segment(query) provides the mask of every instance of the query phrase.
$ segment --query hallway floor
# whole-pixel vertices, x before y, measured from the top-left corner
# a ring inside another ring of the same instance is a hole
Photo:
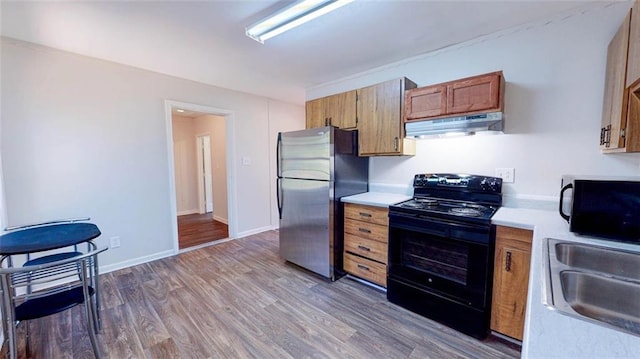
[[[178,216],[178,225],[179,249],[187,248],[222,239],[228,238],[228,226],[221,222],[214,220],[211,213],[207,213],[203,214],[194,214]]]

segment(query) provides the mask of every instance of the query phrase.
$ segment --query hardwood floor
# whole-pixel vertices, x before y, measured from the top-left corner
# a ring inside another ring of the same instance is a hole
[[[283,261],[278,255],[278,231],[269,231],[245,238],[202,248],[148,263],[101,275],[102,312],[102,332],[98,337],[104,358],[430,358],[518,358],[520,353],[514,345],[494,339],[479,341],[387,302],[384,293],[347,278],[330,282]],[[92,354],[81,305],[71,310],[30,322],[31,342],[31,358],[91,358]],[[19,334],[20,358],[25,357],[24,322]]]
[[[206,213],[204,214],[195,214],[178,216],[178,226],[179,248],[182,249],[199,245],[217,240],[228,238],[228,226],[221,222],[214,220],[211,213]]]

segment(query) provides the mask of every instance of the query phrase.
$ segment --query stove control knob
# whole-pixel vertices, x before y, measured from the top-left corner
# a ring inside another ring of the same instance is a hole
[[[489,184],[489,189],[492,191],[496,191],[497,189],[497,182],[494,178]]]
[[[480,183],[480,188],[485,191],[488,189],[489,185],[486,178],[483,178],[481,182]]]

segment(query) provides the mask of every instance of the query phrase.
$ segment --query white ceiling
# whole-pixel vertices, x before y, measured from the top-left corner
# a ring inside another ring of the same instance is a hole
[[[302,104],[305,99],[305,88],[311,87],[497,31],[592,6],[601,6],[603,1],[527,1],[521,0],[499,1],[435,1],[425,0],[403,1],[397,0],[357,1],[261,44],[243,35],[245,27],[287,5],[285,1],[263,0],[190,2],[185,0],[168,2],[133,1],[17,2],[1,0],[2,36],[31,42],[213,85]]]

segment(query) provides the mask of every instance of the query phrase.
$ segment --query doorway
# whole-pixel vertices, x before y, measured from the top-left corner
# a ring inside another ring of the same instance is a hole
[[[176,252],[193,249],[229,240],[235,235],[234,218],[234,190],[232,181],[233,173],[231,145],[233,138],[228,134],[233,133],[233,112],[191,104],[166,101],[168,144],[170,159],[170,171],[174,236],[174,248]]]

